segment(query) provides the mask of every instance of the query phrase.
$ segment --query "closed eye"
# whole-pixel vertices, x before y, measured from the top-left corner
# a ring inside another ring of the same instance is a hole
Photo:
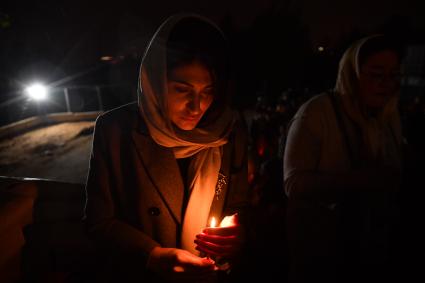
[[[177,93],[186,93],[190,91],[191,90],[187,87],[175,86],[174,89]]]
[[[202,94],[206,96],[210,96],[214,95],[214,89],[213,87],[209,87],[205,89],[204,89],[202,93]]]

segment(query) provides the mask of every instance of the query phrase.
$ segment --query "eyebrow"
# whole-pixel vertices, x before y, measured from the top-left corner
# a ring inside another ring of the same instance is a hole
[[[174,82],[186,85],[192,87],[193,87],[195,86],[185,81],[183,81],[176,79],[171,79],[172,82]],[[213,87],[213,85],[211,84],[209,85],[208,85],[204,88]]]

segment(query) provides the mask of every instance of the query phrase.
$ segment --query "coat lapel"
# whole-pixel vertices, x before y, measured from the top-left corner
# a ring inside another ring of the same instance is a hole
[[[157,144],[148,136],[138,132],[137,130],[132,130],[132,138],[144,168],[153,184],[175,220],[179,224],[181,224],[181,218],[183,199],[184,187],[179,168],[176,161],[172,150],[168,149]]]

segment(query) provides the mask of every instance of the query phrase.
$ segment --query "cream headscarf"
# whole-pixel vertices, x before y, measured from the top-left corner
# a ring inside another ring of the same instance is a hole
[[[144,55],[140,69],[139,92],[139,110],[146,123],[151,136],[155,142],[165,147],[172,148],[175,158],[193,157],[188,169],[188,175],[190,196],[184,216],[181,238],[182,248],[196,254],[194,240],[196,234],[200,233],[207,224],[210,207],[213,200],[216,185],[221,164],[222,146],[227,143],[227,138],[234,124],[234,116],[228,107],[220,107],[222,113],[212,121],[208,121],[203,128],[197,127],[190,131],[183,131],[173,125],[168,116],[167,104],[164,98],[167,88],[166,48],[169,35],[175,25],[183,19],[192,18],[211,25],[221,33],[218,27],[206,19],[193,15],[177,15],[169,18],[160,26],[150,42]]]
[[[366,41],[382,35],[376,35],[361,39],[353,44],[344,54],[339,64],[339,69],[335,88],[335,92],[341,97],[344,109],[352,120],[361,128],[363,136],[363,140],[369,151],[370,157],[377,159],[383,156],[389,149],[386,141],[387,137],[385,135],[390,130],[393,134],[398,146],[401,144],[402,139],[400,119],[397,107],[398,99],[398,94],[389,100],[376,117],[368,117],[365,111],[359,103],[358,94],[358,81],[360,76],[359,53]]]

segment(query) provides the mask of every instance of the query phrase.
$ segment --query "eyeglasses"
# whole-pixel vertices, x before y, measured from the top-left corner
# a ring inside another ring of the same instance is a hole
[[[371,72],[360,72],[365,75],[374,82],[379,83],[381,83],[387,80],[391,82],[400,82],[403,76],[401,73],[394,73],[386,74],[386,73],[370,71]]]

